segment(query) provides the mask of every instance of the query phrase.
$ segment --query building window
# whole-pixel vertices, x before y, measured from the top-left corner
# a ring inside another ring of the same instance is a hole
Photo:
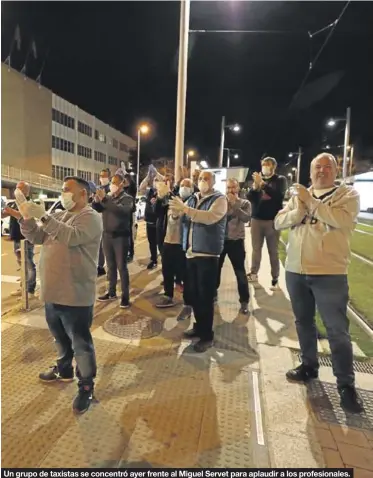
[[[77,176],[85,180],[86,181],[91,181],[92,173],[87,171],[78,170],[77,172]]]
[[[88,135],[86,136],[92,137],[92,128],[88,125],[80,121],[78,121],[78,131],[83,134]]]
[[[103,163],[106,163],[106,154],[103,153],[99,151],[95,151],[94,153],[94,157],[95,161]]]
[[[121,141],[119,144],[120,148],[119,146],[120,151],[122,151],[128,153],[129,151],[129,147],[123,143]]]
[[[52,111],[52,120],[62,125],[72,129],[75,129],[75,119],[60,111],[53,108]]]
[[[57,179],[62,181],[65,178],[69,176],[74,176],[74,169],[60,166],[54,166],[53,164],[52,169],[52,174],[53,178]]]
[[[118,159],[116,157],[110,156],[108,158],[108,164],[111,165],[118,166]]]
[[[98,140],[99,140],[99,131],[97,130],[95,130],[95,139]]]
[[[74,143],[59,137],[52,136],[52,148],[63,151],[73,154],[75,153],[75,145]]]
[[[78,156],[81,156],[91,160],[92,157],[92,149],[81,145],[78,145],[77,148],[77,152]]]
[[[117,141],[114,137],[112,140],[112,146],[116,149],[118,149],[118,139]]]

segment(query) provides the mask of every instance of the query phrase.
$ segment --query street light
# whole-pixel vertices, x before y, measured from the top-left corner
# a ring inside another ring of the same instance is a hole
[[[195,156],[195,152],[194,150],[190,150],[188,151],[187,152],[186,157],[187,167],[189,167],[189,159],[191,156],[191,158]]]
[[[350,136],[351,116],[351,109],[352,108],[348,107],[346,113],[346,117],[342,118],[339,118],[331,119],[327,122],[327,126],[329,127],[333,127],[340,121],[345,121],[346,125],[345,126],[344,149],[343,160],[343,179],[346,179],[347,175],[348,149]]]
[[[139,187],[139,183],[140,163],[140,152],[141,138],[141,134],[147,134],[149,131],[149,126],[145,124],[141,124],[138,129],[137,140],[137,176],[136,180],[137,190],[138,192]]]
[[[225,141],[225,129],[228,129],[238,134],[241,130],[241,126],[240,125],[236,123],[227,125],[225,121],[225,116],[222,117],[221,130],[220,153],[219,156],[219,168],[221,168],[223,164],[224,145]]]
[[[238,153],[237,155],[236,153],[234,156],[234,159],[238,159],[239,157]]]
[[[294,166],[293,171],[297,172],[296,173],[296,180],[298,184],[300,180],[301,158],[302,156],[302,150],[300,146],[298,152],[292,152],[288,153],[288,157],[292,159],[294,155],[297,155],[297,165],[296,169]]]

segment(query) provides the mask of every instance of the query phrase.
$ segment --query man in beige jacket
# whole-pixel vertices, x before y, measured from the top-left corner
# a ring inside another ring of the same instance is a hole
[[[363,410],[355,388],[352,345],[349,330],[349,321],[347,317],[348,291],[347,271],[350,260],[350,238],[354,229],[359,211],[359,196],[356,190],[344,184],[336,187],[337,165],[335,158],[331,154],[322,153],[311,162],[311,176],[312,186],[308,189],[300,185],[294,185],[294,193],[286,207],[279,212],[275,220],[276,230],[290,229],[287,249],[286,272],[286,282],[296,320],[296,325],[302,356],[302,364],[286,374],[288,381],[305,382],[318,377],[317,336],[315,321],[316,306],[326,328],[332,356],[333,371],[336,376],[341,405],[345,409],[354,413],[359,413]]]

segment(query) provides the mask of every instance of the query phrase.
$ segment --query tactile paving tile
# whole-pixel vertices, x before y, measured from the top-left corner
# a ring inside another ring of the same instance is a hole
[[[159,311],[152,307],[148,299],[140,297],[132,311],[161,322],[163,328],[159,336],[151,339],[141,338],[133,343],[94,339],[98,366],[95,393],[98,403],[93,403],[88,413],[79,417],[73,416],[71,402],[76,392],[76,384],[41,384],[37,379],[38,372],[55,361],[53,342],[48,332],[36,329],[19,326],[4,331],[7,347],[3,394],[6,399],[3,405],[3,465],[9,467],[119,467],[238,467],[249,468],[255,466],[250,448],[252,408],[248,374],[244,369],[255,361],[255,336],[252,332],[252,319],[239,316],[237,290],[235,282],[227,286],[227,278],[223,278],[219,308],[221,313],[216,322],[217,336],[222,344],[222,348],[214,348],[204,354],[196,354],[183,350],[182,332],[186,325],[176,323],[177,311]],[[101,325],[113,314],[113,310],[101,309],[96,323]],[[134,287],[143,287],[141,280],[136,277]]]
[[[139,339],[148,339],[160,335],[163,329],[163,321],[140,315],[127,314],[125,315],[116,315],[105,322],[103,327],[106,332],[121,338],[138,340]]]
[[[338,390],[335,384],[314,380],[307,385],[307,392],[308,398],[312,406],[320,421],[326,421],[334,424],[347,425],[350,427],[373,430],[373,391],[358,389],[358,392],[363,402],[365,412],[360,415],[347,413],[340,407]]]
[[[373,374],[373,362],[369,361],[359,361],[355,360],[353,363],[353,367],[355,372],[360,373]],[[319,354],[318,359],[320,367],[321,366],[328,367],[332,367],[332,363],[331,356],[323,355]],[[301,356],[298,351],[297,351],[292,350],[293,353],[297,358],[301,363]]]

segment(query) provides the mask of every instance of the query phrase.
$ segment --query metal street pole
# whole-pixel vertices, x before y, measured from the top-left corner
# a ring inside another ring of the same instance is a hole
[[[231,167],[230,166],[230,149],[228,148],[226,148],[227,152],[227,168]]]
[[[225,121],[225,116],[222,117],[221,130],[221,136],[220,147],[219,162],[218,167],[221,168],[222,168],[223,164],[224,146],[225,138],[225,126],[226,128]]]
[[[354,152],[354,147],[352,144],[350,151],[350,158],[349,173],[350,178],[352,175],[353,160]]]
[[[344,144],[343,165],[343,179],[345,180],[347,176],[347,168],[348,150],[350,134],[351,113],[351,108],[349,107],[347,108],[346,117],[346,122],[345,133]]]
[[[177,101],[176,139],[175,144],[175,181],[179,181],[181,170],[183,164],[184,150],[185,124],[186,104],[187,82],[188,45],[189,35],[190,5],[190,0],[181,0],[180,7],[180,20],[179,53],[178,76]]]
[[[137,192],[139,189],[139,183],[140,165],[140,151],[141,133],[140,128],[138,129],[137,148],[137,179],[136,177]]]
[[[296,181],[299,185],[300,179],[300,175],[301,163],[302,149],[303,148],[299,147],[298,154],[297,164]]]

